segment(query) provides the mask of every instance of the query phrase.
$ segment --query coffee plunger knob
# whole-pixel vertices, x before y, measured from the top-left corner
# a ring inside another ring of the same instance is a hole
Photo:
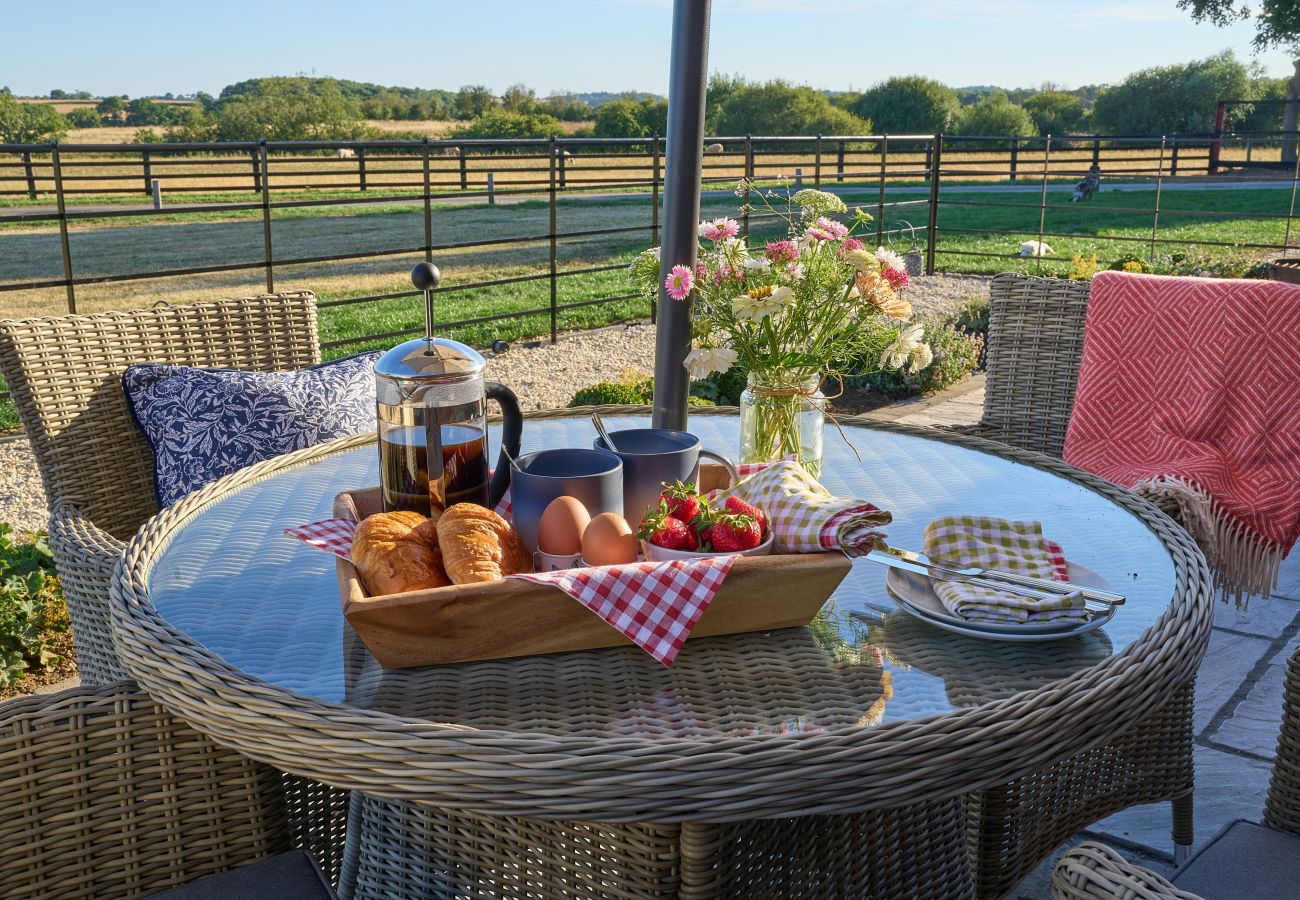
[[[440,269],[432,263],[427,261],[416,264],[411,272],[411,280],[415,288],[422,291],[429,291],[438,289],[441,279]]]

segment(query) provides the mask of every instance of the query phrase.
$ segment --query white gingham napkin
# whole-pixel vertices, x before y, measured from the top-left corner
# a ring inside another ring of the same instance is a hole
[[[601,618],[664,665],[670,666],[725,578],[737,556],[729,556],[587,568],[508,576],[559,588]],[[284,529],[283,534],[347,560],[357,524],[346,518],[334,518]]]
[[[892,521],[892,514],[864,500],[834,496],[796,461],[784,460],[741,470],[743,480],[719,496],[733,494],[766,512],[774,538],[773,553],[819,552],[838,549],[850,556],[863,555],[876,547],[885,538],[880,528]]]
[[[928,557],[961,565],[997,569],[1043,579],[1068,580],[1067,565],[1060,547],[1043,536],[1040,523],[979,516],[950,516],[937,519],[927,526],[923,539],[923,550]],[[1060,621],[1085,621],[1087,617],[1082,596],[1076,593],[1042,600],[1037,600],[964,583],[935,581],[935,592],[948,610],[967,621],[998,623],[1022,623]]]

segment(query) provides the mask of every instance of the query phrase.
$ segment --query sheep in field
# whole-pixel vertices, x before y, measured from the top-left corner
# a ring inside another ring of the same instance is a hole
[[[724,152],[724,146],[720,143],[713,143],[705,146],[705,152],[713,154]]]
[[[348,159],[355,158],[356,154],[355,150],[351,148],[338,148],[336,151],[336,157],[339,159]]]
[[[1054,251],[1047,243],[1031,240],[1021,244],[1019,252],[1019,256],[1023,258],[1039,258],[1051,255]]]

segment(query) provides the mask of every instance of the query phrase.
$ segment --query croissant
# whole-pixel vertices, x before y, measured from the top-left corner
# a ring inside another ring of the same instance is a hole
[[[358,525],[353,540],[350,555],[371,595],[391,594],[449,585],[450,581],[443,567],[436,525],[433,520],[413,511],[396,511],[370,515]]]
[[[473,503],[458,503],[448,508],[437,521],[437,532],[446,572],[454,584],[461,584],[496,581],[510,574],[531,571],[530,561],[513,527],[494,511]]]

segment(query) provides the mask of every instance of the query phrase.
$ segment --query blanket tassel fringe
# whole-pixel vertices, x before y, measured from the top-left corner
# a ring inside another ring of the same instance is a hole
[[[1139,482],[1132,489],[1166,512],[1174,514],[1203,552],[1214,574],[1214,585],[1224,603],[1231,597],[1238,608],[1246,608],[1249,596],[1257,593],[1267,599],[1277,584],[1280,564],[1285,555],[1283,550],[1262,540],[1225,513],[1212,498],[1190,482],[1176,477],[1162,476]]]

